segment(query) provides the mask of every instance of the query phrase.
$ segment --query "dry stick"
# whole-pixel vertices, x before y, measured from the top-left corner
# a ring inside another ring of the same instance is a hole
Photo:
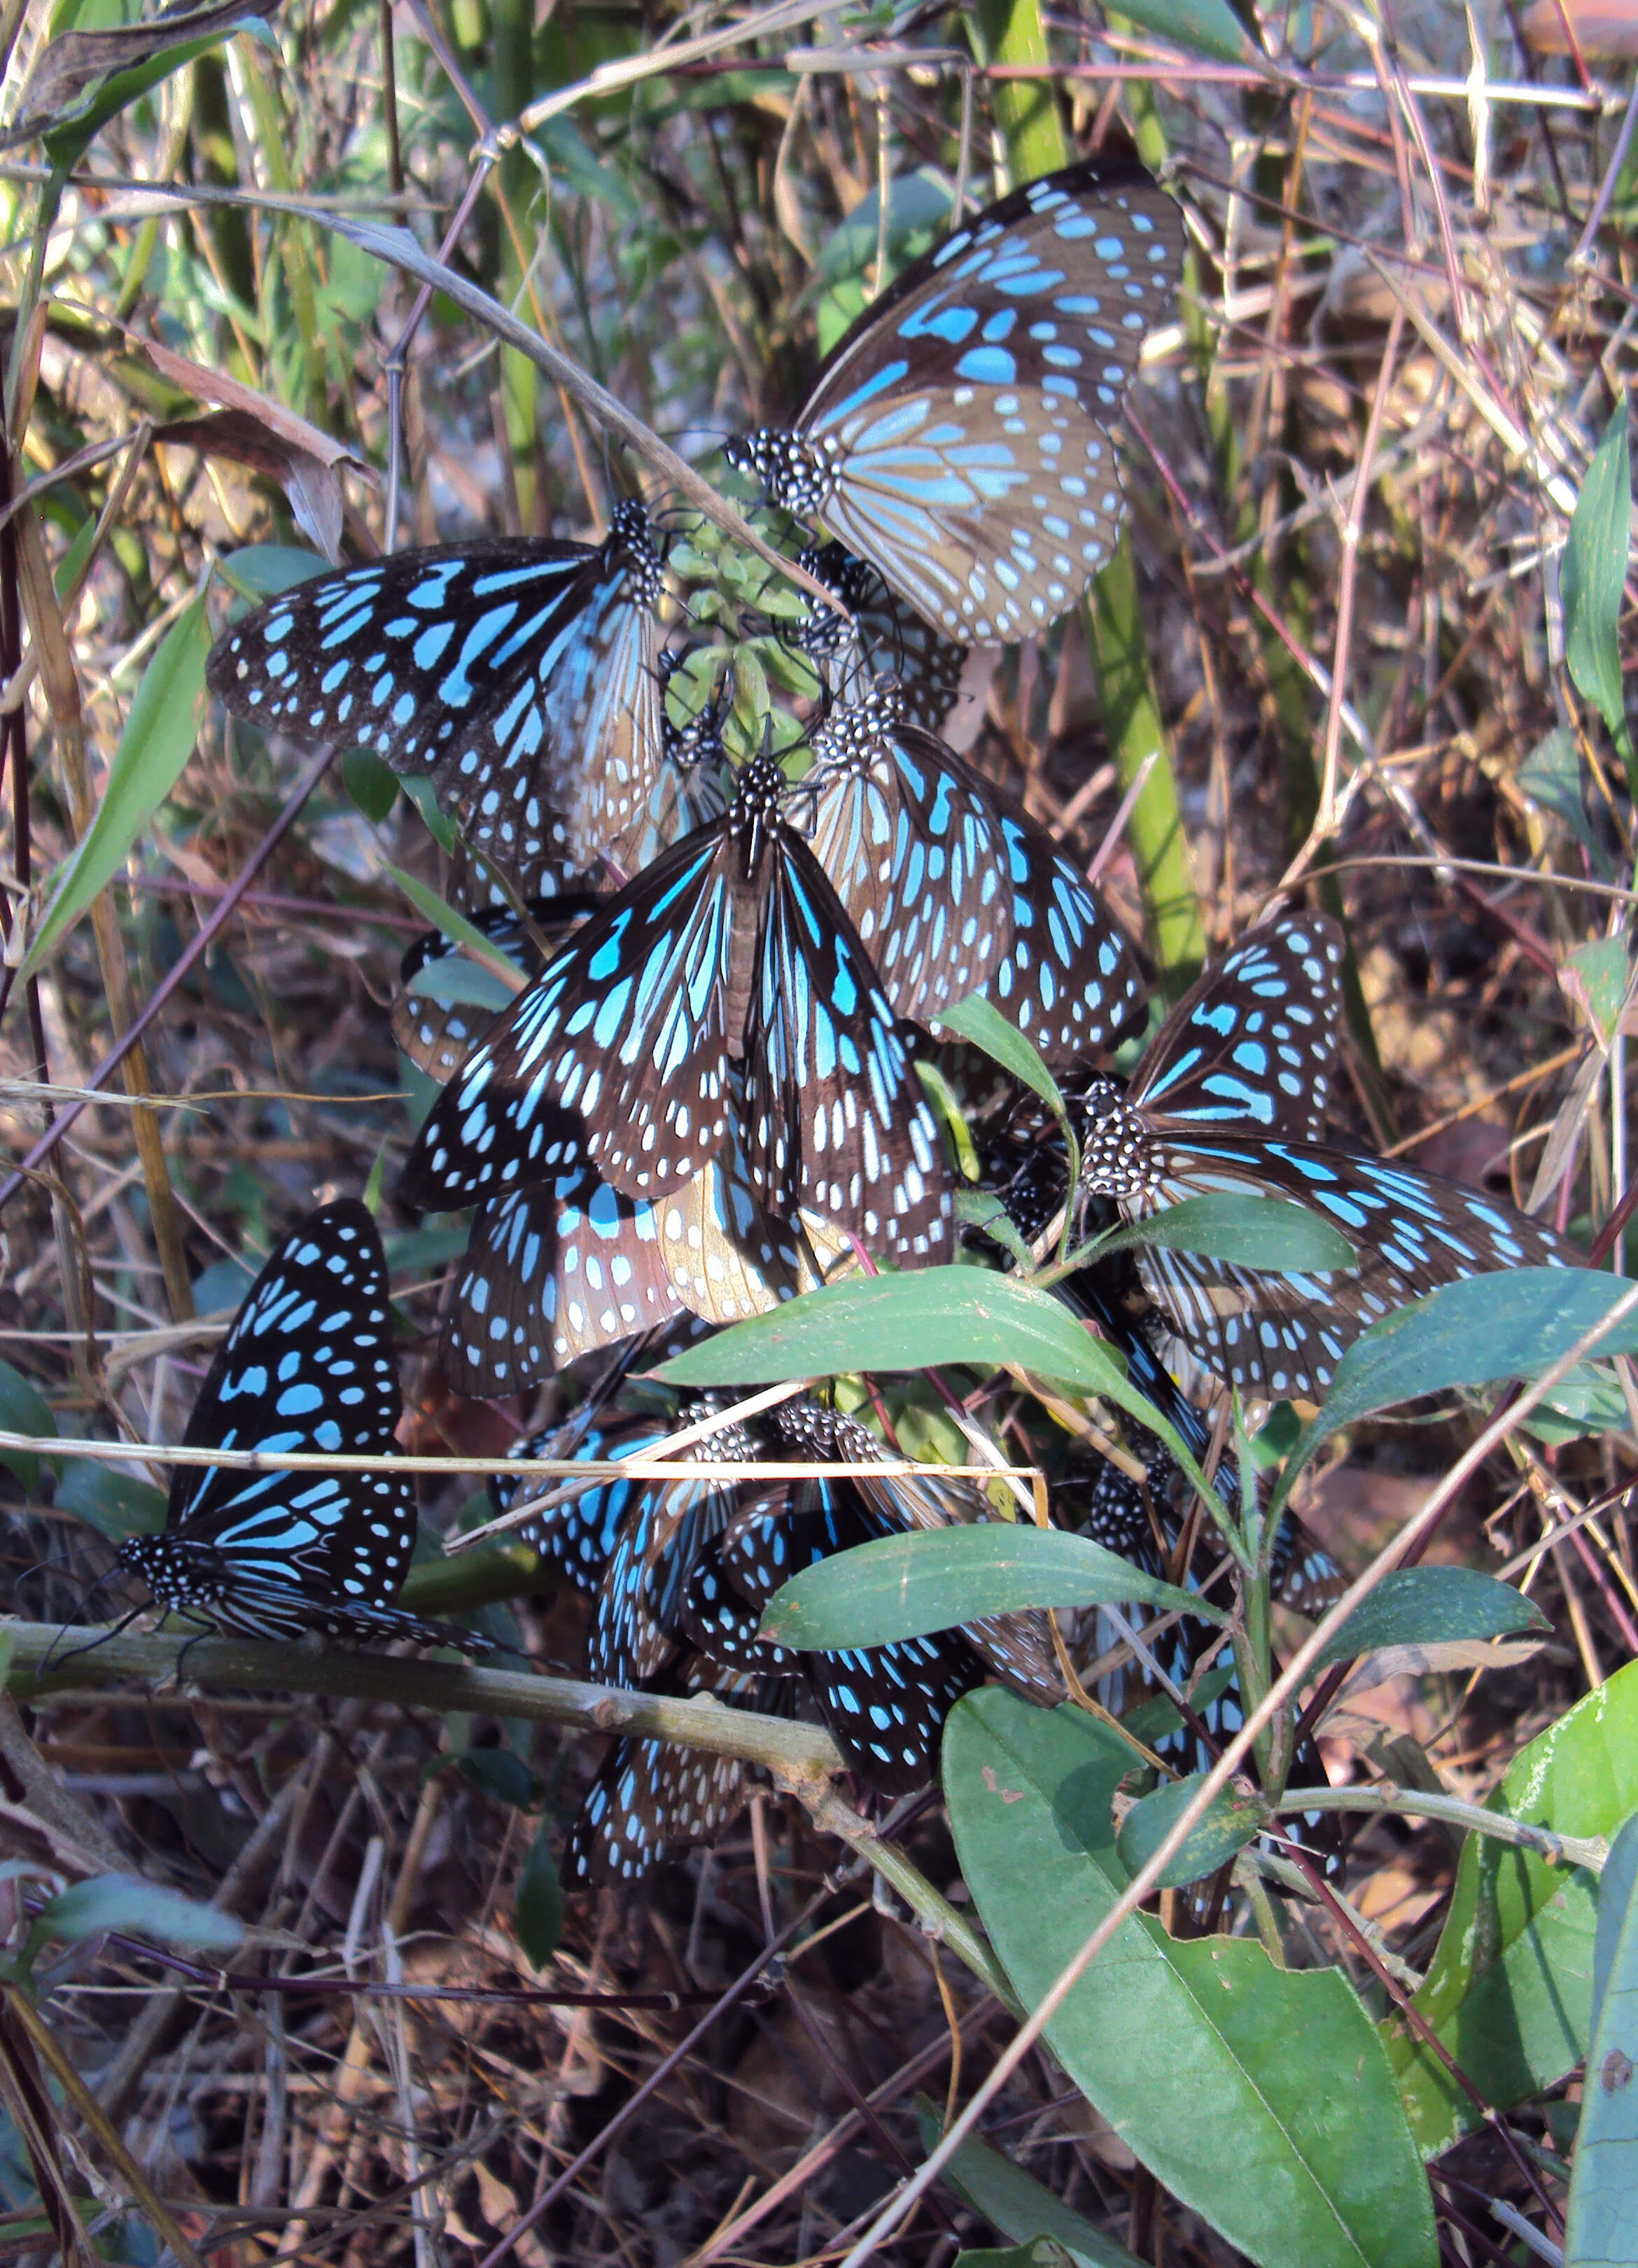
[[[77,675],[63,627],[37,515],[32,509],[16,518],[20,588],[48,706],[50,710],[76,836],[83,843],[95,818]],[[158,1118],[150,1108],[139,1104],[131,1112],[131,1125],[172,1315],[178,1322],[193,1315],[190,1275]],[[124,946],[111,895],[105,888],[91,904],[92,928],[113,1027],[117,1035],[129,1031],[136,1018]],[[128,1050],[122,1071],[129,1094],[144,1095],[152,1086],[145,1053],[138,1041]]]
[[[505,343],[532,361],[601,423],[622,436],[649,466],[734,540],[823,602],[829,610],[850,621],[847,610],[827,586],[769,544],[721,495],[619,401],[481,289],[424,252],[409,233],[311,210],[305,216],[316,227],[329,228],[385,264],[395,266],[448,297]]]
[[[1418,1515],[1388,1543],[1317,1624],[1250,1714],[1157,1847],[1044,1995],[968,2106],[905,2189],[891,2198],[841,2267],[860,2268],[948,2162],[1104,1947],[1158,1881],[1168,1863],[1251,1750],[1260,1731],[1297,1691],[1324,1647],[1387,1573],[1430,1533],[1466,1482],[1529,1410],[1581,1362],[1593,1353],[1612,1327],[1638,1310],[1638,1283],[1497,1416],[1453,1467]]]
[[[614,2140],[661,2083],[692,2051],[720,2014],[734,2004],[797,1933],[818,1911],[835,1886],[828,1880],[780,1932],[765,1945],[701,2020],[660,2062],[604,2127],[551,2182],[518,2222],[479,2263],[479,2268],[500,2268],[520,2236],[534,2228],[581,2172]]]
[[[1360,477],[1355,481],[1342,537],[1343,552],[1323,761],[1319,806],[1304,844],[1280,880],[1281,891],[1295,885],[1336,826],[1336,799],[1345,688],[1348,680],[1360,541],[1373,465],[1398,358],[1404,322],[1403,309],[1395,303],[1361,449]]]
[[[840,1749],[823,1727],[726,1707],[713,1698],[680,1698],[530,1674],[468,1668],[442,1661],[218,1638],[192,1639],[124,1634],[94,1641],[92,1648],[40,1676],[40,1667],[64,1634],[52,1625],[0,1622],[12,1648],[7,1689],[27,1704],[55,1690],[138,1681],[150,1684],[174,1683],[184,1644],[188,1649],[184,1672],[188,1683],[286,1693],[309,1693],[390,1704],[443,1714],[468,1712],[568,1725],[589,1732],[661,1741],[764,1764],[798,1790],[847,1768]]]
[[[806,2188],[860,2132],[863,2121],[851,2110],[760,2197],[707,2238],[703,2247],[686,2257],[680,2268],[706,2268],[786,2201],[801,2196]],[[875,2111],[889,2108],[911,2088],[932,2074],[952,2051],[952,2037],[948,2034],[934,2039],[868,2095],[867,2102]],[[993,2013],[994,2002],[986,1995],[960,2019],[960,2033],[980,2029]]]
[[[0,1212],[23,1187],[29,1174],[43,1162],[90,1103],[90,1093],[100,1087],[144,1036],[164,1006],[230,919],[240,900],[296,820],[328,764],[333,751],[326,747],[302,771],[286,805],[220,901],[218,906],[167,973],[122,1037],[86,1080],[86,1097],[70,1104],[0,1186]]]

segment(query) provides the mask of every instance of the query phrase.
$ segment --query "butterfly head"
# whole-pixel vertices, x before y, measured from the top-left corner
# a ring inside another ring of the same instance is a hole
[[[1089,1083],[1085,1094],[1085,1120],[1082,1136],[1081,1183],[1081,1192],[1118,1198],[1137,1198],[1147,1193],[1155,1181],[1153,1138],[1140,1113],[1133,1108],[1114,1082],[1099,1079]]]
[[[835,486],[836,474],[825,453],[800,434],[778,429],[762,428],[725,443],[724,454],[728,465],[761,481],[771,503],[799,517],[813,517],[820,512]]]
[[[759,865],[765,845],[775,838],[785,823],[783,806],[790,783],[771,746],[766,745],[738,770],[735,783],[735,800],[731,816],[734,834],[741,845],[746,874],[751,874]]]

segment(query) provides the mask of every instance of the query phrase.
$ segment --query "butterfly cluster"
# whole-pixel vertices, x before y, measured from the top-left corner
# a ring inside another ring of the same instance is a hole
[[[1116,541],[1124,510],[1114,433],[1146,337],[1170,315],[1183,261],[1179,208],[1135,166],[1093,159],[1030,182],[958,226],[872,305],[827,359],[795,419],[729,444],[728,464],[757,481],[810,585],[777,625],[815,688],[800,753],[743,728],[739,681],[677,637],[688,553],[645,504],[621,503],[601,543],[488,540],[403,552],[298,585],[230,627],[210,656],[209,682],[236,717],[290,737],[362,746],[402,776],[427,779],[470,867],[464,914],[405,956],[394,1033],[434,1086],[398,1183],[407,1206],[473,1216],[445,1303],[439,1361],[459,1394],[514,1397],[596,1351],[735,1323],[855,1270],[949,1263],[968,1233],[940,1076],[961,1004],[979,998],[1029,1042],[1066,1096],[1076,1163],[1056,1123],[1018,1098],[987,1133],[982,1182],[1010,1217],[1007,1248],[1226,1189],[1294,1199],[1343,1233],[1353,1266],[1263,1270],[1160,1246],[1075,1267],[1057,1292],[1125,1354],[1129,1376],[1212,1482],[1224,1521],[1252,1491],[1181,1380],[1182,1362],[1244,1399],[1318,1398],[1360,1331],[1404,1301],[1474,1270],[1572,1261],[1562,1242],[1493,1198],[1325,1142],[1342,1020],[1339,936],[1322,917],[1289,912],[1240,939],[1169,1014],[1124,1085],[1112,1069],[1145,1005],[1139,958],[1069,854],[967,757],[986,652],[1041,632],[1074,605]],[[585,1598],[587,1673],[602,1683],[823,1722],[864,1789],[889,1800],[929,1783],[949,1709],[986,1677],[1052,1707],[1098,1647],[1096,1634],[1009,1612],[874,1648],[797,1652],[759,1636],[769,1600],[801,1570],[875,1539],[993,1516],[978,1486],[889,1473],[874,1430],[806,1396],[749,1421],[595,1395],[523,1454],[612,1467],[547,1489],[524,1528],[545,1573]],[[414,1497],[402,1477],[204,1467],[179,1474],[166,1532],[121,1554],[164,1605],[262,1637],[447,1637],[395,1606],[414,1538]],[[386,1457],[400,1415],[383,1265],[369,1216],[345,1204],[311,1217],[273,1254],[198,1396],[187,1445]],[[572,1885],[623,1883],[723,1830],[745,1799],[745,1771],[730,1757],[617,1739],[570,1827],[564,1871]],[[1118,1463],[1059,1451],[1059,1507],[1141,1572],[1198,1587],[1199,1516],[1161,1442],[1132,1426]],[[1158,1661],[1181,1710],[1162,1747],[1183,1765],[1212,1756],[1236,1720],[1232,1679],[1209,1683],[1212,1626],[1184,1615]],[[680,1420],[716,1422],[664,1478],[619,1468],[666,1445]],[[1295,1542],[1276,1570],[1322,1594],[1336,1572]],[[675,706],[682,681],[715,684],[691,718]],[[523,1476],[494,1486],[500,1509],[524,1510]],[[770,1482],[770,1460],[815,1469]]]
[[[882,1646],[810,1653],[759,1639],[761,1615],[777,1589],[801,1569],[876,1537],[986,1516],[983,1499],[961,1484],[816,1473],[810,1481],[732,1480],[690,1475],[690,1457],[715,1465],[769,1461],[871,1465],[885,1461],[881,1441],[856,1419],[806,1398],[781,1404],[761,1421],[723,1424],[676,1459],[677,1478],[600,1478],[522,1522],[521,1537],[591,1602],[585,1667],[598,1681],[671,1696],[710,1693],[731,1706],[813,1715],[828,1727],[862,1785],[889,1800],[923,1788],[934,1774],[943,1724],[957,1698],[990,1675],[1045,1706],[1065,1693],[1042,1616],[1013,1613]],[[717,1837],[744,1801],[747,1782],[735,1761],[627,1738],[615,1742],[569,1829],[564,1875],[572,1887],[634,1882],[666,1857]],[[671,1432],[710,1414],[704,1404],[683,1409],[670,1425],[638,1412],[592,1426],[570,1447],[560,1429],[520,1442],[518,1455],[618,1462],[658,1449]],[[498,1511],[528,1510],[524,1480],[491,1483]]]

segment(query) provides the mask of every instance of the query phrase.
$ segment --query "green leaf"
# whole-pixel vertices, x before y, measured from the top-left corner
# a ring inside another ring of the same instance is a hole
[[[1185,1200],[1158,1213],[1125,1225],[1098,1244],[1100,1255],[1139,1244],[1179,1249],[1267,1272],[1305,1272],[1354,1269],[1357,1259],[1355,1249],[1329,1221],[1288,1199],[1221,1191]]]
[[[1505,1380],[1538,1377],[1560,1359],[1632,1288],[1629,1279],[1591,1270],[1543,1268],[1482,1274],[1443,1287],[1382,1319],[1361,1336],[1342,1358],[1323,1410],[1304,1431],[1282,1477],[1280,1503],[1300,1469],[1324,1440],[1365,1416],[1393,1404],[1458,1388],[1475,1388]],[[1596,1350],[1600,1354],[1638,1351],[1638,1314],[1623,1321]]]
[[[531,1844],[522,1866],[517,1895],[515,1925],[519,1945],[536,1970],[544,1966],[555,1950],[561,1933],[564,1912],[564,1894],[550,1846],[549,1824],[543,1823]]]
[[[66,174],[74,168],[101,127],[177,70],[217,47],[232,30],[249,27],[241,21],[196,38],[180,40],[142,62],[91,82],[82,100],[70,107],[69,114],[54,113],[58,122],[42,137],[49,162],[56,172]],[[20,137],[16,129],[5,138],[9,144]]]
[[[1618,1381],[1604,1366],[1591,1362],[1577,1366],[1521,1420],[1522,1429],[1553,1444],[1625,1428],[1627,1423],[1627,1403]]]
[[[1029,1284],[978,1267],[950,1266],[845,1280],[816,1288],[773,1311],[728,1328],[658,1367],[651,1375],[680,1386],[712,1386],[769,1382],[858,1371],[886,1373],[939,1365],[969,1365],[990,1370],[1008,1362],[1081,1393],[1100,1395],[1134,1415],[1163,1440],[1192,1484],[1211,1494],[1199,1466],[1168,1420],[1127,1382],[1124,1365],[1061,1302]]]
[[[397,886],[419,915],[454,943],[475,954],[485,967],[505,960],[491,939],[465,917],[446,904],[433,889],[389,862],[383,862],[381,872]]]
[[[329,563],[318,554],[291,546],[268,544],[247,546],[218,557],[213,571],[254,607],[330,571]]]
[[[108,1931],[150,1940],[184,1953],[224,1954],[237,1950],[245,1942],[245,1926],[230,1913],[132,1874],[109,1874],[78,1882],[47,1903],[32,1924],[22,1954],[26,1965],[33,1962],[46,1941],[77,1943]]]
[[[852,1371],[887,1373],[937,1365],[970,1364],[989,1369],[1008,1362],[1087,1392],[1103,1392],[1121,1377],[1108,1351],[1059,1300],[1012,1278],[973,1267],[948,1266],[844,1281],[818,1288],[778,1309],[734,1326],[661,1366],[656,1375],[672,1383],[692,1386],[767,1382]]]
[[[516,1002],[520,986],[507,983],[490,966],[475,963],[461,955],[432,961],[415,972],[407,989],[413,997],[432,998],[441,1003],[475,1005],[497,1013]]]
[[[1074,2257],[1054,2239],[1041,2235],[1014,2247],[961,2251],[956,2257],[953,2268],[1074,2268]]]
[[[1118,1604],[1133,1600],[1222,1623],[1228,1615],[1192,1594],[1140,1572],[1124,1558],[1086,1538],[1021,1521],[991,1522],[881,1538],[850,1549],[804,1570],[779,1588],[765,1610],[759,1636],[806,1652],[879,1646],[955,1626],[988,1615],[1022,1609]]]
[[[1596,1929],[1596,1884],[1585,1872],[1558,1867],[1479,1834],[1465,1841],[1445,1926],[1414,2005],[1489,2104],[1502,2110],[1555,2084],[1587,2053]],[[1580,1837],[1611,1834],[1638,1805],[1638,1664],[1628,1664],[1526,1747],[1514,1761],[1488,1805],[1501,1813]],[[1477,2108],[1396,2018],[1381,2028],[1417,2140],[1426,2155],[1435,2154],[1479,2122]]]
[[[1313,1670],[1391,1646],[1492,1639],[1529,1630],[1550,1630],[1549,1617],[1516,1589],[1479,1571],[1453,1565],[1391,1570],[1320,1652]]]
[[[1612,1840],[1608,1857],[1598,1879],[1597,1910],[1590,2019],[1595,2031],[1601,2021],[1605,1994],[1614,1974],[1628,1907],[1638,1892],[1638,1815],[1636,1811],[1627,1819]]]
[[[33,1385],[8,1363],[0,1359],[0,1430],[44,1440],[55,1439],[57,1431],[55,1416]],[[39,1458],[29,1451],[0,1448],[0,1463],[11,1470],[27,1493],[33,1494],[39,1484]]]
[[[1595,2014],[1568,2197],[1565,2248],[1566,2268],[1633,2268],[1638,2258],[1638,1816],[1621,1829],[1599,1881],[1597,1953],[1603,1987],[1594,1994]]]
[[[359,812],[374,824],[381,824],[389,816],[399,793],[399,781],[390,769],[371,750],[360,747],[348,751],[341,762],[343,789]]]
[[[177,619],[149,663],[135,696],[111,768],[105,794],[86,836],[67,864],[19,973],[25,980],[49,961],[67,933],[124,863],[138,836],[166,799],[193,751],[203,696],[205,663],[211,640],[203,598],[196,598]]]
[[[1354,1992],[1339,1970],[1277,1970],[1258,1944],[1223,1938],[1174,1942],[1155,1919],[1130,1916],[1044,2029],[1047,2043],[1072,2079],[1166,2189],[1265,2268],[1433,2268],[1438,2257],[1428,2187],[1383,2051]],[[944,1739],[943,1781],[963,1876],[1015,1987],[1028,2005],[1037,2004],[1130,1880],[1116,1849],[1110,1806],[1131,1756],[1115,1734],[1075,1710],[1037,1711],[992,1686],[964,1698],[951,1715]]]
[[[1080,2268],[1143,2268],[1125,2248],[1099,2232],[1075,2210],[1063,2203],[1028,2172],[987,2142],[971,2137],[959,2146],[943,2169],[941,2179],[1003,2235],[1024,2242],[1023,2231],[1046,2236],[1062,2246]],[[916,2106],[922,2147],[929,2155],[942,2136],[941,2109],[925,2096],[918,2096]]]
[[[1597,1035],[1606,1049],[1613,1037],[1626,998],[1632,973],[1625,936],[1595,939],[1568,954],[1565,965],[1573,980],[1565,989],[1581,996]]]
[[[401,784],[405,794],[414,805],[434,841],[446,856],[454,856],[460,843],[459,832],[454,821],[439,806],[432,783],[429,777],[421,776],[402,780]]]
[[[1597,708],[1627,764],[1630,781],[1638,779],[1638,764],[1627,724],[1618,630],[1630,543],[1632,497],[1626,397],[1623,394],[1590,464],[1572,519],[1560,575],[1564,612],[1567,666],[1580,693]]]
[[[1179,47],[1209,59],[1235,63],[1245,63],[1256,52],[1242,25],[1224,0],[1119,0],[1118,13],[1133,23]]]
[[[167,1501],[166,1492],[112,1465],[73,1460],[55,1491],[55,1507],[85,1521],[111,1543],[117,1544],[136,1535],[159,1534],[164,1528]]]
[[[1023,1085],[1041,1098],[1061,1123],[1066,1117],[1066,1108],[1060,1090],[1031,1042],[987,999],[975,994],[942,1012],[933,1030],[950,1032],[982,1050]]]
[[[1269,1823],[1268,1808],[1248,1793],[1230,1787],[1220,1791],[1156,1879],[1160,1889],[1175,1888],[1199,1881],[1228,1863]],[[1206,1777],[1199,1771],[1163,1786],[1134,1804],[1119,1826],[1116,1845],[1118,1855],[1130,1874],[1134,1874],[1149,1859]]]
[[[1531,800],[1568,825],[1591,860],[1596,876],[1605,877],[1612,871],[1605,845],[1600,842],[1589,820],[1583,790],[1583,766],[1574,735],[1561,725],[1546,733],[1520,768],[1516,777],[1518,787]]]

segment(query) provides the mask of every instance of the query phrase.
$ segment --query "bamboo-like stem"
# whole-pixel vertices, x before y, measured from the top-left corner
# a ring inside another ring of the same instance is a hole
[[[680,1698],[557,1678],[336,1648],[276,1645],[228,1637],[112,1636],[32,1623],[0,1622],[0,1643],[11,1646],[6,1688],[18,1701],[37,1704],[49,1692],[133,1681],[160,1685],[176,1681],[179,1657],[187,1650],[181,1674],[188,1683],[263,1692],[299,1692],[387,1703],[440,1713],[470,1712],[569,1725],[593,1733],[659,1740],[765,1765],[794,1789],[845,1769],[845,1758],[830,1735],[821,1727],[726,1707],[713,1698]],[[54,1651],[63,1658],[41,1676],[41,1666]]]
[[[1135,566],[1128,536],[1124,533],[1110,560],[1095,578],[1081,612],[1116,772],[1124,790],[1147,774],[1126,823],[1155,952],[1167,990],[1177,995],[1198,973],[1205,956],[1205,936],[1184,830],[1175,767],[1147,657]],[[990,82],[992,106],[1015,182],[1062,167],[1070,157],[1050,80],[1015,79]],[[966,19],[978,58],[983,64],[1045,66],[1048,43],[1037,0],[982,0]]]
[[[83,841],[94,818],[77,676],[61,618],[37,516],[31,507],[16,515],[20,591],[54,730],[76,836]],[[191,1280],[158,1117],[146,1103],[134,1103],[130,1121],[173,1318],[182,1322],[193,1316]],[[91,905],[93,933],[115,1039],[124,1036],[136,1019],[123,942],[111,896],[104,890]],[[144,1096],[153,1085],[144,1049],[139,1041],[126,1056],[122,1071],[129,1094]]]

